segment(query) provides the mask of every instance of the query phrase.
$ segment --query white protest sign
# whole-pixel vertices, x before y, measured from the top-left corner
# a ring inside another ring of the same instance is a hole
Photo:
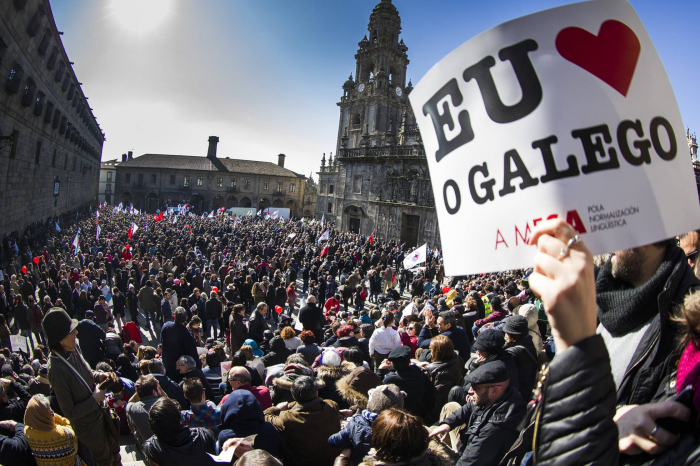
[[[649,244],[700,227],[700,210],[683,124],[672,88],[656,50],[633,7],[625,0],[580,2],[512,20],[483,33],[460,46],[432,68],[409,95],[424,143],[436,202],[446,274],[459,275],[531,266],[535,248],[527,245],[533,227],[542,220],[559,217],[571,224],[582,236],[591,251],[596,254]]]
[[[27,353],[29,353],[29,344],[26,337],[19,335],[10,335],[10,341],[13,351],[18,351],[21,349]]]

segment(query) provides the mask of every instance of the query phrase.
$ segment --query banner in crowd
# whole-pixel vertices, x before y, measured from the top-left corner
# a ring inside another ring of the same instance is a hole
[[[536,249],[527,244],[533,228],[544,219],[561,218],[573,226],[594,254],[649,244],[700,227],[697,190],[681,117],[671,85],[651,40],[632,6],[626,0],[585,2],[552,9],[506,22],[469,40],[435,65],[409,95],[426,151],[437,210],[446,274],[457,275],[530,267]]]

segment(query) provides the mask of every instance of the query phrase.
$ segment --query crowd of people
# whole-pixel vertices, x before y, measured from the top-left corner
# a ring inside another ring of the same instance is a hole
[[[121,465],[120,444],[128,434],[149,465],[344,465],[699,464],[700,348],[699,233],[616,253],[596,266],[583,241],[567,223],[555,220],[539,224],[529,241],[538,248],[531,269],[457,277],[445,277],[440,250],[432,248],[421,266],[406,271],[402,260],[411,250],[400,242],[338,231],[333,225],[307,219],[274,219],[264,215],[199,217],[182,211],[153,216],[107,206],[34,225],[4,240],[0,315],[0,464],[75,465]]]

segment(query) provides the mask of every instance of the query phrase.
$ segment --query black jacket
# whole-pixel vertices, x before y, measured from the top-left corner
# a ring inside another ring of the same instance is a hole
[[[525,400],[530,401],[538,370],[538,365],[535,348],[531,337],[528,333],[520,339],[517,343],[509,343],[504,346],[504,350],[512,355],[518,372],[518,389]]]
[[[298,316],[299,321],[302,323],[304,330],[308,330],[313,331],[322,329],[325,324],[325,321],[322,310],[314,303],[309,303],[300,309]]]
[[[175,367],[177,361],[181,356],[186,355],[193,357],[196,362],[197,367],[201,367],[194,339],[191,334],[183,324],[171,321],[164,324],[162,329],[160,338],[162,346],[162,360],[165,370],[166,375],[178,383],[181,379],[181,376]]]
[[[11,390],[19,397],[14,399],[10,399],[8,403],[0,402],[0,421],[11,420],[22,424],[27,404],[32,397],[21,384],[11,380],[10,385]]]
[[[161,388],[166,394],[170,398],[176,400],[184,411],[190,408],[190,403],[184,396],[182,388],[165,375],[157,374],[153,374],[158,381]]]
[[[461,456],[456,466],[477,465],[481,466],[498,465],[520,433],[518,427],[526,413],[526,405],[516,388],[509,386],[498,401],[489,407],[482,407],[476,406],[470,401],[439,424],[448,424],[452,429],[462,425],[466,426],[460,431],[460,442],[463,448]]]
[[[24,434],[25,427],[24,424],[18,422],[15,427],[11,435],[5,435],[9,433],[5,429],[0,434],[0,464],[11,465],[20,465],[35,466],[36,463],[28,442]]]
[[[217,299],[211,299],[206,302],[205,308],[205,312],[206,320],[211,320],[209,321],[217,320],[222,317],[223,307],[221,301]]]
[[[248,330],[243,320],[243,316],[232,312],[229,320],[230,334],[230,339],[231,353],[233,354],[241,348],[245,340],[249,338]]]
[[[534,435],[535,452],[538,465],[584,465],[605,466],[618,464],[618,431],[613,419],[616,409],[615,384],[612,376],[608,353],[601,335],[595,335],[580,342],[557,355],[550,365],[543,383],[541,399],[534,404],[528,418],[527,426],[511,449],[506,460],[518,464],[524,453],[532,449]]]
[[[404,401],[404,409],[417,416],[424,417],[432,411],[434,404],[426,402],[426,398],[434,397],[434,393],[428,393],[428,389],[433,387],[426,374],[416,365],[411,365],[405,370],[389,372],[383,379],[383,384],[395,384],[408,395]]]
[[[422,328],[417,341],[417,346],[420,348],[429,348],[431,339],[436,336],[443,335],[447,337],[452,341],[454,348],[464,360],[468,359],[471,354],[471,345],[468,337],[465,331],[462,327],[456,326],[452,327],[444,332],[440,333],[436,327],[432,329],[427,325]]]
[[[700,282],[688,265],[682,250],[676,247],[677,251],[669,251],[667,255],[676,254],[677,261],[658,298],[659,315],[652,320],[648,329],[640,341],[617,391],[617,405],[642,404],[660,400],[663,395],[663,384],[668,381],[675,371],[680,354],[678,350],[677,341],[678,334],[670,319],[673,311],[677,306],[682,305],[686,295],[700,288]]]
[[[289,355],[294,353],[286,347],[283,339],[279,336],[274,336],[270,342],[270,352],[261,358],[264,365],[266,367],[284,363]]]
[[[249,337],[255,341],[259,344],[264,341],[264,332],[269,329],[269,324],[265,320],[263,316],[256,310],[252,314],[248,325]]]
[[[455,355],[453,358],[445,362],[432,362],[426,368],[431,381],[436,389],[437,403],[436,407],[441,409],[444,404],[447,403],[450,390],[461,383],[464,365],[464,362],[459,355]]]
[[[106,332],[90,319],[84,319],[77,325],[79,343],[84,357],[88,362],[93,363],[99,362],[104,356],[104,341],[106,337]]]
[[[145,442],[143,447],[143,451],[146,456],[158,465],[167,465],[186,464],[189,466],[212,466],[217,464],[207,453],[215,454],[216,446],[216,438],[212,430],[201,428],[193,428],[183,427],[170,444],[166,444],[160,441],[155,435]]]

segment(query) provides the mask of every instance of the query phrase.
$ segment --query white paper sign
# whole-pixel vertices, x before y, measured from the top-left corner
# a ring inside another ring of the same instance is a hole
[[[10,341],[13,351],[18,351],[21,349],[28,354],[29,352],[29,345],[26,337],[18,335],[10,335]]]
[[[700,209],[684,128],[672,88],[656,50],[635,11],[626,0],[582,2],[529,15],[495,27],[466,42],[432,68],[409,95],[424,143],[437,207],[446,274],[459,275],[531,266],[535,248],[526,245],[534,225],[543,220],[557,217],[565,219],[579,232],[594,255],[651,243],[700,227]]]

